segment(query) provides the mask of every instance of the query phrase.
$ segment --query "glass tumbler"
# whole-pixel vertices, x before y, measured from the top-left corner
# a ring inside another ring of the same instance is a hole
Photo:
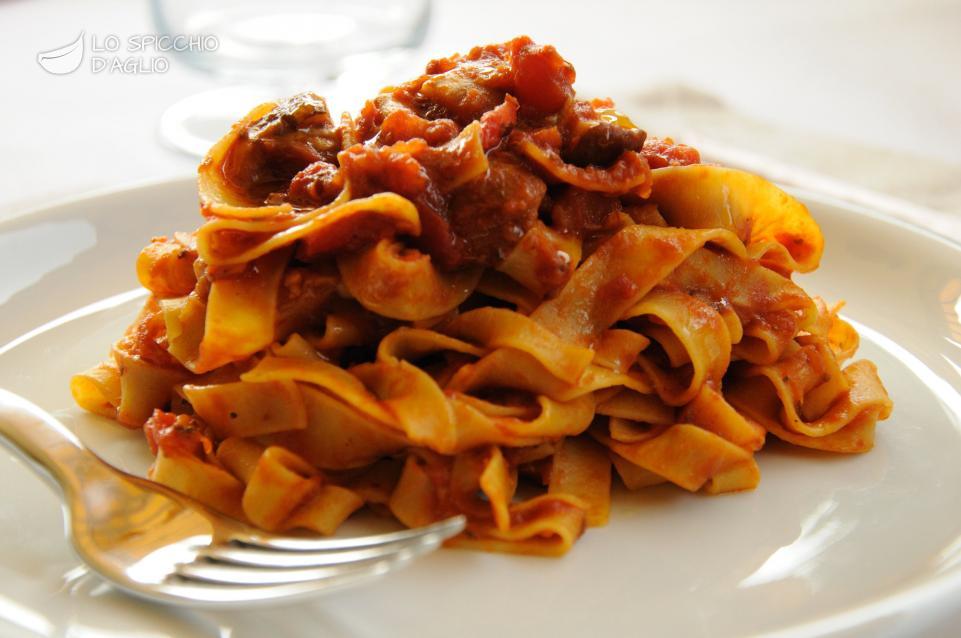
[[[408,53],[423,42],[430,20],[431,0],[150,0],[157,33],[173,37],[180,36],[204,43],[203,47],[186,47],[177,54],[191,67],[208,75],[216,86],[172,104],[161,117],[160,134],[165,143],[193,155],[202,155],[232,124],[256,104],[306,90],[315,90],[329,99],[335,110],[360,106],[354,103],[391,81],[391,75],[400,71],[409,58]]]

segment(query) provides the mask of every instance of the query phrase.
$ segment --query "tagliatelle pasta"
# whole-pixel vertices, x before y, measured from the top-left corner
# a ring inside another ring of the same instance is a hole
[[[144,431],[156,458],[150,477],[266,530],[306,529],[329,535],[358,508],[369,507],[415,527],[463,512],[468,529],[450,545],[555,556],[568,550],[587,527],[607,524],[614,475],[631,491],[666,482],[714,494],[755,488],[761,479],[755,457],[769,434],[798,446],[833,452],[864,452],[872,447],[875,424],[893,408],[872,362],[851,361],[859,337],[837,313],[793,283],[791,275],[816,269],[824,246],[820,231],[804,206],[760,177],[700,162],[696,149],[648,137],[607,100],[582,101],[573,94],[574,69],[551,48],[521,38],[431,62],[420,78],[382,91],[357,116],[333,121],[322,98],[309,93],[257,107],[213,147],[199,168],[202,223],[195,232],[155,238],[136,261],[139,279],[152,295],[107,361],[72,379],[73,397],[84,408]]]

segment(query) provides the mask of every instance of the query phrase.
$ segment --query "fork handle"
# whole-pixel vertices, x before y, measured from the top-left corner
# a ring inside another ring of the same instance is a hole
[[[0,443],[23,461],[57,491],[68,494],[78,490],[80,485],[97,473],[105,471],[99,458],[87,449],[73,433],[46,411],[22,397],[0,387]]]

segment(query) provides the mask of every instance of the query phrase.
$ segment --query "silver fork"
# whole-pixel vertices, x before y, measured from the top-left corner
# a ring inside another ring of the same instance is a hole
[[[357,584],[402,566],[414,558],[432,551],[464,528],[465,520],[461,515],[421,528],[355,538],[317,539],[271,535],[220,514],[168,488],[111,467],[82,445],[75,435],[44,410],[13,393],[0,388],[0,441],[62,494],[73,546],[81,558],[105,579],[135,595],[163,602],[213,607],[292,599]]]

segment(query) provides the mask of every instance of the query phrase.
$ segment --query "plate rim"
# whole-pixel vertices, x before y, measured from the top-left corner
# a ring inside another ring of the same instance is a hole
[[[82,189],[71,195],[69,194],[57,196],[38,204],[21,208],[13,208],[0,219],[0,231],[4,231],[6,226],[22,222],[31,217],[38,217],[52,213],[56,209],[83,203],[89,201],[121,194],[131,191],[146,190],[157,187],[165,187],[198,180],[194,173],[183,173],[158,177],[150,177],[123,181],[112,185]]]
[[[921,582],[909,583],[869,601],[807,621],[772,630],[751,634],[760,638],[792,638],[796,636],[829,636],[852,630],[870,631],[869,623],[876,622],[890,624],[895,617],[904,614],[917,618],[923,618],[936,612],[955,614],[961,613],[961,565],[955,565],[945,572],[925,578]],[[186,174],[136,180],[106,187],[86,190],[74,195],[64,196],[37,206],[17,212],[0,222],[0,233],[35,219],[56,214],[66,207],[76,206],[102,199],[155,189],[182,188],[197,181],[194,175]],[[866,221],[881,222],[911,233],[925,240],[934,242],[954,253],[961,259],[961,242],[886,212],[873,210],[865,205],[809,189],[775,183],[778,187],[801,200],[807,207],[823,205],[852,213]],[[0,344],[0,353],[27,335],[15,335],[8,342]]]

